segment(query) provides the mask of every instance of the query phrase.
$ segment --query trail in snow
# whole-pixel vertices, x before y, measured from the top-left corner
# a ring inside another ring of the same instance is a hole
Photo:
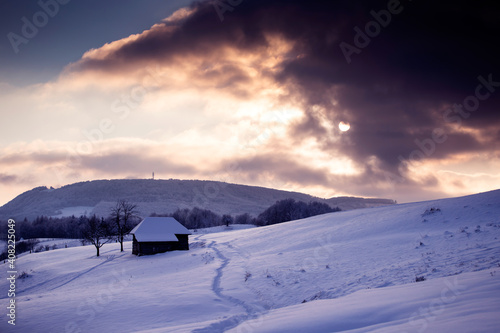
[[[212,286],[212,290],[219,298],[230,302],[236,306],[242,307],[245,311],[245,313],[240,315],[236,315],[218,322],[212,324],[204,328],[194,330],[193,333],[204,333],[223,332],[239,325],[243,322],[247,320],[256,318],[264,313],[263,309],[259,307],[255,307],[250,305],[244,301],[223,293],[224,288],[221,285],[221,281],[223,274],[223,270],[227,267],[230,262],[230,259],[223,255],[221,251],[215,246],[216,242],[212,241],[207,247],[213,250],[222,263],[216,270],[216,274],[213,280]]]

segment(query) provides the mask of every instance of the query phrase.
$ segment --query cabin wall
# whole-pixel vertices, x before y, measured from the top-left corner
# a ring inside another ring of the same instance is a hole
[[[139,243],[138,243],[136,238],[135,235],[133,235],[132,254],[137,255],[140,253],[139,248],[140,248]]]
[[[179,241],[178,243],[177,250],[189,250],[189,246],[188,237],[190,235],[176,235]]]
[[[133,239],[132,254],[137,255],[150,255],[158,253],[163,253],[168,251],[181,250],[189,250],[188,235],[176,235],[179,241],[175,242],[138,242],[134,235]]]

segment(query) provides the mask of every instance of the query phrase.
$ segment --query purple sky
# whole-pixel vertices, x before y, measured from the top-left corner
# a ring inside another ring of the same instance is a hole
[[[1,2],[0,87],[1,117],[0,170],[1,204],[36,185],[57,186],[84,180],[107,178],[148,178],[153,170],[158,178],[210,179],[306,192],[323,197],[343,195],[388,197],[403,202],[472,193],[500,188],[500,49],[497,40],[500,33],[500,9],[490,1],[465,2],[383,1],[199,1],[193,4],[187,1],[70,1],[64,4],[48,0],[44,9],[33,1]]]

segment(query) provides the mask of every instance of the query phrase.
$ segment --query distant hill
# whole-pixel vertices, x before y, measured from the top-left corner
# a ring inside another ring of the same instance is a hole
[[[261,187],[242,185],[213,181],[184,180],[123,179],[119,180],[100,180],[81,182],[64,186],[57,189],[42,187],[37,187],[18,196],[0,208],[0,219],[14,218],[19,219],[32,219],[39,215],[54,216],[76,216],[94,213],[103,216],[107,216],[111,207],[115,204],[118,199],[124,199],[138,205],[138,211],[141,216],[148,216],[153,213],[167,213],[172,212],[179,208],[188,208],[197,207],[209,209],[219,214],[229,214],[234,215],[246,213],[256,216],[278,200],[289,198],[306,202],[315,200],[325,202],[334,207],[339,207],[343,210],[347,210],[393,204],[394,200],[382,199],[370,199],[351,197],[336,197],[328,199],[324,199],[297,192],[285,191]]]

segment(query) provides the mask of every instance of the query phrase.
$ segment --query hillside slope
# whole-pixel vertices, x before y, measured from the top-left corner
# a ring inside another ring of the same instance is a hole
[[[0,208],[0,219],[10,218],[25,219],[32,219],[39,215],[54,216],[66,216],[96,213],[103,216],[107,215],[118,199],[124,199],[137,204],[140,215],[144,217],[154,213],[169,213],[174,211],[178,208],[190,208],[197,207],[209,209],[220,214],[237,214],[248,213],[254,215],[258,214],[278,200],[290,198],[307,202],[312,200],[325,201],[334,207],[338,206],[343,210],[368,207],[395,203],[391,200],[381,199],[368,199],[347,197],[333,198],[326,200],[314,197],[303,193],[284,191],[261,187],[233,184],[211,181],[187,180],[146,180],[137,179],[133,180],[97,180],[72,184],[56,189],[49,189],[45,187],[37,187],[20,195]]]
[[[135,332],[336,332],[497,332],[500,322],[498,311],[500,305],[500,190],[471,196],[333,213],[266,227],[194,235],[190,237],[191,250],[139,257],[131,255],[131,242],[126,243],[126,252],[119,253],[119,244],[105,244],[98,259],[92,246],[80,247],[23,255],[17,260],[17,270],[28,274],[17,280],[16,304],[20,318],[14,329],[4,321],[0,322],[0,332],[31,331],[83,332],[106,331]],[[0,289],[8,290],[8,280],[1,279]],[[7,271],[7,264],[0,264],[0,270]],[[0,297],[2,303],[6,302],[6,294]],[[416,283],[417,276],[425,281]]]

